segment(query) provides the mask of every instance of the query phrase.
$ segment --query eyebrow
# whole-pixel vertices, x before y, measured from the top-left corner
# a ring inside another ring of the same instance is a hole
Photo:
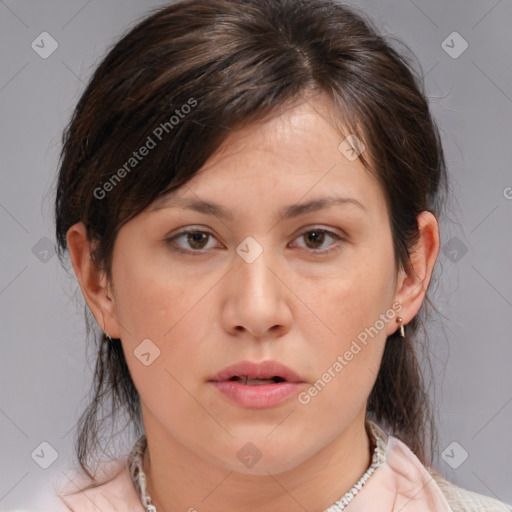
[[[356,198],[342,197],[321,196],[317,198],[304,203],[294,204],[283,207],[278,214],[278,220],[284,220],[294,218],[312,212],[328,208],[337,205],[354,205],[366,212],[366,208]],[[176,208],[187,209],[202,213],[216,216],[222,219],[234,221],[234,214],[229,210],[223,206],[214,202],[192,198],[169,198],[164,201],[159,202],[152,207],[149,211],[156,211],[169,208]]]

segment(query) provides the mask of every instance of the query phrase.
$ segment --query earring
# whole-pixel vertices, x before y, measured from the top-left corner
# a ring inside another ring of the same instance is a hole
[[[103,331],[105,336],[107,337],[109,341],[112,341],[112,338],[105,332],[103,327]],[[106,326],[105,325],[104,318],[103,309],[101,310],[102,312],[103,326]]]
[[[399,329],[400,337],[404,338],[405,336],[405,331],[403,323],[403,318],[398,316],[396,320],[400,325]]]

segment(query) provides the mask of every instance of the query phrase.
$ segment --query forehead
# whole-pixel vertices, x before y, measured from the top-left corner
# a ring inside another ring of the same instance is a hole
[[[366,169],[359,158],[348,159],[339,146],[347,135],[332,116],[332,105],[320,99],[303,102],[277,116],[262,122],[256,122],[232,132],[196,174],[183,186],[153,203],[150,210],[157,210],[173,203],[179,206],[195,204],[196,210],[228,217],[229,213],[223,204],[247,208],[250,204],[279,207],[281,217],[292,216],[300,210],[312,209],[312,203],[336,201],[359,207],[364,211],[373,207],[381,207],[384,197],[376,178]]]

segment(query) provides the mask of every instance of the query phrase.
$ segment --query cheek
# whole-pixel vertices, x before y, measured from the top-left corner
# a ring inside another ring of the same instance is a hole
[[[363,286],[360,280],[351,280],[347,282],[339,283],[335,289],[329,288],[324,293],[321,304],[317,303],[316,308],[320,316],[329,326],[330,331],[323,330],[322,336],[316,332],[317,349],[311,352],[313,375],[314,380],[299,401],[306,414],[319,415],[337,425],[354,417],[364,408],[378,373],[386,339],[386,330],[379,322],[379,315],[385,311],[388,294],[374,286],[372,281],[368,281],[368,287]]]
[[[379,318],[391,305],[393,294],[392,281],[389,277],[390,273],[385,269],[376,269],[370,270],[364,263],[354,267],[348,273],[328,277],[321,283],[316,282],[301,291],[301,295],[308,298],[306,302],[316,320],[312,325],[310,317],[308,324],[317,331],[315,338],[323,341],[327,346],[331,345],[340,350],[349,345],[351,340],[356,338],[360,333],[374,325]]]
[[[184,284],[170,266],[166,268],[153,260],[146,254],[134,252],[128,257],[120,257],[113,262],[114,273],[113,277],[115,288],[115,310],[117,318],[125,332],[125,338],[132,343],[147,338],[161,339],[192,306],[190,303],[194,294],[194,288],[190,283]]]
[[[381,261],[370,264],[373,258],[372,254],[369,250],[367,255],[361,257],[351,265],[350,272],[342,272],[330,276],[322,283],[316,283],[311,289],[303,290],[304,296],[308,297],[308,305],[321,321],[304,320],[303,327],[316,342],[318,350],[314,351],[315,388],[311,402],[316,401],[316,406],[330,414],[337,415],[341,407],[347,410],[352,408],[354,414],[365,403],[377,376],[386,340],[386,321],[382,322],[381,317],[391,306],[393,296],[392,265],[391,252],[388,259],[381,257]]]
[[[210,324],[204,320],[208,314],[208,301],[203,299],[207,292],[215,284],[206,279],[200,280],[200,284],[195,284],[193,279],[184,278],[171,269],[147,260],[142,265],[136,255],[116,262],[116,274],[114,274],[116,314],[124,334],[122,340],[127,362],[134,374],[134,380],[141,379],[141,395],[148,380],[151,384],[153,395],[157,390],[168,395],[173,385],[171,375],[182,381],[182,373],[187,370],[192,370],[197,363],[197,348],[200,341],[206,337]],[[140,359],[141,353],[148,353],[152,363],[147,368]]]

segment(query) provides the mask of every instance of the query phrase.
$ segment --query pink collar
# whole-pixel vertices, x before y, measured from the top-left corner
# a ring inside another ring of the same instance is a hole
[[[432,476],[415,455],[403,442],[392,436],[387,436],[386,462],[376,470],[374,474],[358,494],[356,499],[344,510],[348,512],[429,512],[433,510],[437,512],[453,512],[442,492]]]
[[[372,475],[347,506],[343,510],[347,512],[420,512],[453,512],[438,485],[428,471],[410,449],[400,440],[386,433],[372,421],[372,433],[383,441],[385,460],[375,470]],[[136,446],[141,447],[142,436],[137,442],[128,459],[119,464],[117,471],[105,484],[83,492],[61,497],[74,509],[86,512],[95,508],[89,508],[93,502],[104,512],[115,512],[122,510],[129,512],[146,512],[132,479],[133,469],[133,454]],[[74,492],[70,487],[66,492]]]

